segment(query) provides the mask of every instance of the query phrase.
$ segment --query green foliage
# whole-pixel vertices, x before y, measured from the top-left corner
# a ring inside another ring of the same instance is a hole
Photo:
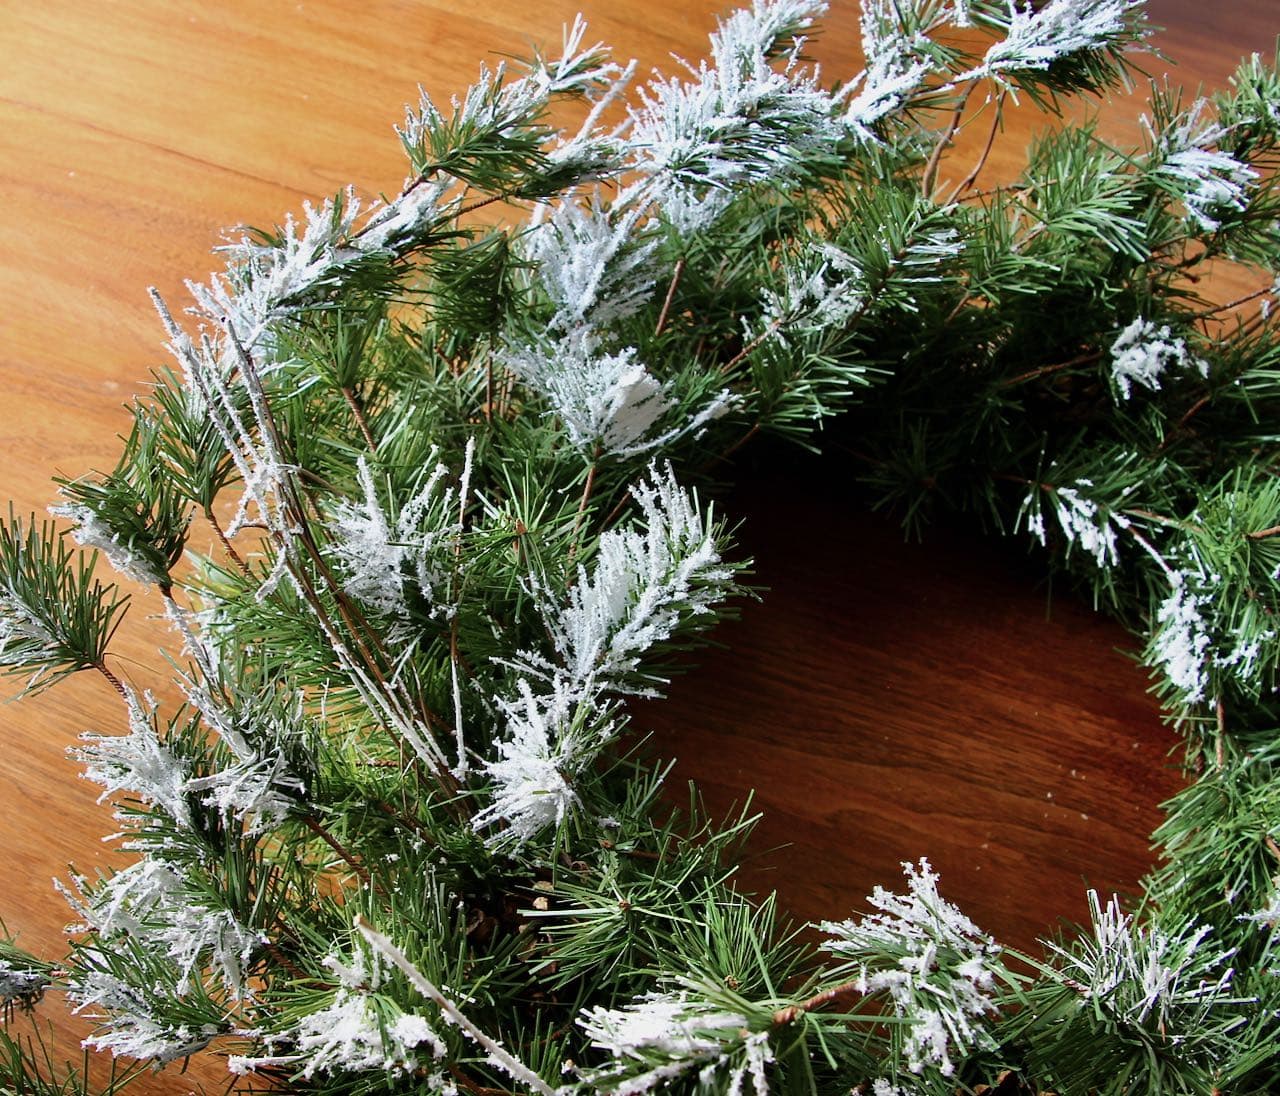
[[[414,177],[403,193],[364,211],[353,190],[227,247],[228,271],[194,290],[203,330],[193,339],[156,296],[178,369],[158,372],[112,473],[62,483],[76,534],[133,579],[159,587],[182,647],[171,658],[185,704],[163,708],[114,678],[104,659],[125,602],[48,528],[0,525],[0,668],[28,676],[28,692],[86,666],[110,676],[126,705],[127,734],[87,736],[77,756],[112,803],[133,865],[65,888],[85,924],[62,971],[46,963],[10,997],[31,1004],[48,979],[101,1022],[95,1045],[162,1065],[204,1050],[229,1053],[237,1071],[298,1092],[904,1092],[965,1092],[996,1081],[1069,1093],[1268,1092],[1276,1079],[1276,780],[1280,343],[1270,306],[1280,254],[1275,176],[1280,81],[1255,57],[1211,105],[1156,88],[1143,148],[1111,148],[1089,123],[1045,133],[1014,184],[980,189],[981,162],[945,194],[952,124],[980,90],[999,108],[1023,94],[1050,110],[1126,80],[1144,17],[1129,0],[867,2],[867,72],[845,88],[824,89],[798,53],[816,6],[773,0],[722,22],[708,64],[647,86],[626,131],[599,128],[601,112],[631,78],[572,27],[562,57],[488,72],[446,112],[424,98],[400,131]],[[850,497],[898,512],[913,531],[954,510],[1029,545],[1140,636],[1155,688],[1206,769],[1155,836],[1166,857],[1134,918],[1093,896],[1093,924],[1037,961],[1001,948],[942,897],[926,861],[909,867],[906,895],[876,890],[870,915],[825,924],[822,948],[734,880],[752,819],[665,807],[663,776],[629,729],[631,696],[660,696],[690,648],[748,592],[714,493],[733,453],[760,433],[815,447],[820,428]],[[1260,289],[1228,307],[1206,299],[1205,271],[1222,257],[1253,267]],[[33,1048],[7,1041],[13,1086],[71,1093],[79,1081],[32,1064]],[[213,526],[219,549],[183,563],[193,510]],[[519,229],[482,223],[498,202],[530,212]],[[585,112],[577,133],[558,129],[561,107]]]
[[[95,556],[86,559],[71,549],[49,523],[24,523],[10,512],[9,522],[0,522],[0,670],[10,675],[27,677],[22,692],[34,693],[75,671],[102,666],[108,644],[125,611],[128,598],[93,578]]]

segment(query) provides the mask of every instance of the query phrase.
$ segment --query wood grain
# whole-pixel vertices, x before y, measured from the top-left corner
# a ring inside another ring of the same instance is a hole
[[[639,713],[661,752],[679,757],[677,776],[698,779],[717,810],[756,787],[765,816],[746,877],[752,886],[776,885],[799,917],[845,916],[874,883],[894,881],[897,860],[930,854],[951,894],[996,934],[1025,945],[1062,915],[1082,914],[1082,879],[1105,888],[1133,889],[1148,863],[1147,836],[1178,777],[1165,758],[1173,744],[1124,649],[1127,638],[1064,596],[1047,601],[1028,565],[953,529],[905,548],[891,525],[837,508],[804,477],[762,479],[738,491],[728,505],[750,514],[741,539],[770,595],[719,636],[727,646],[677,683],[671,703]],[[0,395],[0,492],[19,512],[42,511],[53,493],[49,477],[110,465],[125,418],[122,405],[163,359],[160,335],[143,289],[152,283],[176,301],[184,276],[203,277],[221,225],[267,222],[352,180],[368,192],[397,190],[405,168],[390,129],[421,84],[442,99],[472,81],[478,64],[555,41],[576,4],[384,0],[367,4],[54,0],[0,11]],[[99,839],[111,823],[64,755],[81,731],[119,728],[118,702],[103,683],[85,677],[35,701],[0,708],[0,837],[8,851],[0,912],[29,948],[57,955],[68,910],[48,883],[72,862],[90,872],[112,861]],[[1183,82],[1220,86],[1241,52],[1270,49],[1277,26],[1270,0],[1154,0],[1150,7]],[[585,2],[594,32],[646,66],[663,63],[669,50],[698,57],[715,8],[704,0]],[[839,2],[816,49],[832,77],[857,71],[856,6]],[[163,680],[145,600],[122,638],[122,668],[144,686]],[[217,1064],[151,1077],[142,1090],[158,1094],[223,1084]],[[1020,113],[1005,143],[1017,149],[1037,123]],[[1132,134],[1123,104],[1107,108],[1106,124]],[[1013,173],[1013,159],[989,169]]]

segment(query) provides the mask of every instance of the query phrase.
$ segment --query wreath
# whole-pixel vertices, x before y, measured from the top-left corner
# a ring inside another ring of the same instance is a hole
[[[1280,75],[1255,55],[1212,101],[1155,87],[1141,147],[1111,148],[1084,124],[1039,139],[1016,184],[979,188],[984,158],[952,186],[939,168],[965,107],[985,96],[996,124],[1003,103],[1025,97],[1048,109],[1122,84],[1147,29],[1139,0],[864,0],[865,70],[849,84],[823,85],[802,51],[824,6],[814,0],[759,0],[718,24],[707,61],[641,87],[574,23],[559,55],[489,70],[447,110],[423,97],[397,129],[411,168],[401,194],[369,205],[350,188],[275,227],[228,240],[226,272],[191,287],[189,321],[153,292],[174,364],[154,375],[113,472],[63,482],[55,511],[87,554],[49,524],[12,518],[0,528],[0,664],[32,694],[81,669],[100,673],[121,696],[127,732],[85,736],[77,757],[114,805],[130,867],[63,885],[82,923],[56,965],[2,945],[0,991],[10,1013],[57,987],[100,1025],[87,1044],[159,1067],[203,1052],[222,1053],[241,1083],[312,1092],[748,1093],[1269,1093],[1280,1076],[1278,944],[1280,571],[1280,330],[1269,312],[1280,262]],[[928,860],[906,864],[901,892],[876,889],[869,914],[794,930],[775,905],[731,885],[750,818],[672,812],[660,795],[663,773],[628,732],[629,699],[660,696],[683,655],[750,590],[725,521],[705,499],[711,479],[757,434],[811,445],[821,424],[852,442],[869,496],[914,517],[954,508],[1043,548],[1043,559],[1144,636],[1143,659],[1199,778],[1175,798],[1155,838],[1164,856],[1136,909],[1091,893],[1089,925],[1035,957],[1002,947],[944,897]],[[182,704],[163,704],[116,674],[108,651],[128,596],[96,574],[97,556],[164,599]],[[73,1090],[6,1033],[9,1084],[21,1091]],[[1201,272],[1226,261],[1252,270],[1258,290],[1226,305],[1203,297]],[[196,523],[218,538],[211,557],[188,552]]]

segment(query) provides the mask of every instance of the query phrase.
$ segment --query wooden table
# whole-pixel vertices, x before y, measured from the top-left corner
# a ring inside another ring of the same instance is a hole
[[[1147,840],[1160,802],[1178,786],[1173,734],[1163,727],[1124,634],[1063,595],[1050,600],[1025,557],[949,527],[906,547],[892,524],[835,507],[813,468],[797,467],[789,476],[757,477],[728,502],[749,516],[741,538],[771,596],[718,636],[730,650],[710,653],[676,685],[672,702],[639,711],[662,753],[680,758],[672,780],[696,779],[717,811],[756,788],[764,818],[745,877],[752,886],[776,886],[799,917],[845,917],[876,882],[895,883],[898,860],[928,855],[943,874],[943,889],[997,936],[1025,946],[1062,916],[1083,915],[1083,883],[1132,891],[1149,863]],[[578,6],[568,0],[477,5],[444,0],[302,3],[49,0],[0,12],[0,394],[0,493],[21,513],[44,510],[54,473],[73,475],[114,462],[124,403],[165,357],[145,286],[180,300],[183,277],[204,277],[222,225],[268,222],[351,181],[370,192],[395,192],[406,170],[390,128],[421,84],[440,99],[470,83],[480,62],[554,43]],[[90,873],[113,859],[99,839],[111,822],[64,753],[81,731],[119,729],[118,702],[102,682],[84,676],[35,701],[0,708],[0,838],[8,849],[0,913],[28,948],[57,955],[68,910],[49,884],[72,863]],[[1242,52],[1270,51],[1279,23],[1271,0],[1152,0],[1150,8],[1183,83],[1220,87]],[[668,50],[699,57],[716,6],[704,0],[585,2],[593,33],[644,65],[663,63]],[[816,49],[833,77],[858,68],[856,5],[839,2]],[[127,673],[144,685],[163,678],[144,599],[119,647]],[[215,1062],[207,1072],[159,1074],[145,1090],[165,1094],[223,1080]],[[1132,134],[1132,108],[1108,107],[1108,126]],[[1034,121],[1020,114],[1004,146],[1020,148]]]

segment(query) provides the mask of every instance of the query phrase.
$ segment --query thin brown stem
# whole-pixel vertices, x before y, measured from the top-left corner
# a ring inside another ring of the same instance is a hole
[[[483,199],[479,199],[457,210],[453,217],[458,218],[486,207],[497,202],[508,200],[512,196],[505,194],[495,194]]]
[[[424,184],[438,172],[433,166],[417,176],[403,188],[397,200],[407,197],[420,186]],[[370,231],[372,225],[367,224],[361,229],[352,235],[351,239],[358,239]]]
[[[264,946],[267,953],[272,959],[298,982],[314,983],[315,981],[292,962],[280,948],[278,944],[268,938]]]
[[[783,321],[781,317],[773,321],[767,328],[748,343],[731,359],[719,368],[720,374],[727,374],[737,365],[752,353],[782,327]]]
[[[1095,351],[1080,355],[1065,361],[1037,368],[1000,382],[999,388],[1012,387],[1025,382],[1058,372],[1079,365],[1086,364],[1098,360],[1101,356],[1101,351]]]
[[[593,494],[599,460],[601,453],[601,447],[597,445],[591,461],[578,507],[572,532],[572,543],[570,551],[570,561],[576,556],[579,532],[584,519],[587,506]]]
[[[627,489],[617,503],[609,513],[602,524],[602,527],[608,527],[612,524],[631,500],[632,496],[630,489]]]
[[[516,1096],[511,1090],[498,1088],[482,1085],[468,1077],[455,1065],[449,1065],[449,1072],[460,1089],[474,1096]]]
[[[676,263],[673,272],[654,332],[656,338],[663,333],[667,322],[672,301],[685,266],[685,260],[682,256]]]
[[[368,886],[371,882],[371,876],[367,869],[355,859],[351,853],[313,816],[308,814],[300,816],[304,825],[325,842],[342,860],[348,864],[364,885]]]
[[[1244,534],[1248,539],[1255,540],[1266,539],[1275,536],[1280,535],[1280,525],[1276,525],[1265,529]]]
[[[722,451],[709,458],[699,466],[699,471],[704,472],[727,460],[739,449],[745,445],[759,433],[761,428],[757,422],[735,441]]]
[[[952,192],[948,200],[948,204],[955,202],[960,195],[964,195],[972,186],[985,166],[994,145],[994,141],[1002,119],[1002,110],[1007,93],[1002,91],[995,104],[992,124],[984,148],[978,160],[972,170]]]
[[[975,79],[964,92],[954,111],[947,129],[934,147],[925,167],[921,180],[921,194],[926,198],[931,198],[943,154],[952,141],[959,127],[963,113],[968,101],[979,81]]]
[[[366,443],[371,453],[377,455],[377,445],[372,435],[363,406],[356,393],[350,387],[342,387],[341,392],[348,405]]]
[[[1180,419],[1177,425],[1183,429],[1196,414],[1211,402],[1211,396],[1206,394],[1196,401]]]
[[[845,998],[864,995],[866,991],[863,982],[849,982],[818,993],[798,1004],[787,1006],[774,1012],[772,1023],[775,1028],[785,1026],[794,1022],[807,1012],[818,1011]]]
[[[997,185],[975,190],[963,195],[961,200],[969,201],[1004,193],[1028,193],[1034,188],[1023,181]],[[1041,180],[1041,185],[1054,185],[1060,180],[1054,179]]]
[[[1190,318],[1195,319],[1206,318],[1220,313],[1229,311],[1264,296],[1271,294],[1274,290],[1274,286],[1268,285],[1224,304],[1215,306],[1195,314]]]
[[[131,697],[128,689],[102,660],[92,663],[92,667],[98,671],[127,703],[131,702]]]
[[[759,433],[761,428],[758,422],[749,428],[744,434],[733,443],[719,456],[718,460],[722,461],[726,460],[755,437]]]
[[[385,801],[379,800],[374,805],[390,818],[412,830],[416,835],[433,846],[438,844],[433,834],[428,830],[417,820],[413,818],[408,814],[398,809],[392,804]]]
[[[233,546],[214,514],[211,507],[205,507],[204,512],[207,520],[226,553],[245,578],[252,579],[252,574],[246,563]]]
[[[1177,528],[1182,527],[1182,522],[1174,518],[1143,508],[1126,508],[1121,511],[1125,516],[1131,516],[1149,520],[1161,525]]]

